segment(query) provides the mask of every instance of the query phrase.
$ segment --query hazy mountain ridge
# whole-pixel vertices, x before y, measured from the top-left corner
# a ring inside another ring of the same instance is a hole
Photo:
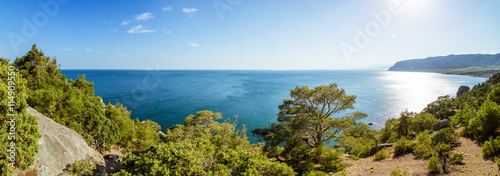
[[[500,53],[496,54],[475,54],[453,55],[432,57],[428,57],[423,59],[417,59],[405,60],[397,62],[394,66],[390,67],[388,71],[400,71],[423,72],[434,72],[450,74],[461,74],[466,75],[488,77],[495,73],[500,72]]]

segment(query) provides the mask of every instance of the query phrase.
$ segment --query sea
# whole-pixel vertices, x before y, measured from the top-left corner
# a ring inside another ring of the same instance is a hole
[[[125,105],[132,113],[131,118],[143,120],[152,120],[161,125],[163,131],[176,124],[183,124],[184,119],[191,114],[195,114],[199,111],[206,110],[222,113],[224,119],[234,119],[238,116],[237,125],[240,129],[245,125],[250,143],[262,142],[250,132],[252,129],[268,127],[270,123],[277,122],[278,107],[286,98],[290,98],[290,89],[300,86],[312,87],[336,83],[338,87],[344,89],[347,95],[356,95],[356,102],[353,110],[348,110],[332,116],[338,118],[350,112],[357,111],[365,113],[369,116],[360,120],[361,123],[373,122],[372,129],[380,129],[389,118],[398,118],[401,112],[407,110],[415,112],[419,112],[440,96],[449,95],[454,98],[458,89],[462,84],[471,87],[488,80],[484,78],[434,73],[412,72],[392,72],[384,70],[317,70],[311,71],[259,70],[62,70],[68,79],[75,79],[80,75],[85,75],[87,80],[93,82],[96,96],[101,96],[106,104],[119,102]]]

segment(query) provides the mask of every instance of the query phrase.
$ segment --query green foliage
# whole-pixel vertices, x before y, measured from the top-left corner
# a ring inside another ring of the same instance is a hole
[[[482,156],[484,157],[488,157],[493,156],[499,153],[500,153],[500,136],[498,136],[495,138],[494,139],[491,135],[489,139],[489,140],[484,142],[484,143],[482,146]]]
[[[493,88],[489,94],[488,93],[487,100],[488,100],[492,102],[495,102],[496,104],[500,104],[500,87],[496,87],[494,88]]]
[[[241,130],[235,130],[236,122],[227,122],[221,123],[217,122],[212,119],[199,124],[197,120],[217,115],[209,111],[202,111],[195,116],[191,116],[185,121],[187,125],[178,125],[171,128],[167,131],[165,139],[167,141],[154,146],[144,151],[136,151],[124,158],[124,165],[125,171],[120,172],[120,175],[185,175],[294,175],[294,170],[282,162],[272,162],[266,157],[258,152],[254,151],[254,146],[250,145],[245,134],[245,129]]]
[[[414,145],[415,147],[415,143],[414,141],[409,139],[405,137],[401,137],[393,146],[394,152],[394,156],[408,154],[406,153],[411,153],[413,150]]]
[[[298,169],[300,174],[310,172],[310,161],[318,161],[317,157],[314,153],[316,149],[326,144],[337,137],[340,132],[357,125],[356,120],[366,117],[366,114],[359,112],[350,113],[343,117],[333,118],[332,116],[348,109],[353,109],[356,96],[350,96],[346,95],[345,90],[337,88],[336,84],[325,85],[318,86],[311,90],[308,86],[300,87],[298,86],[294,89],[290,89],[290,95],[292,99],[284,99],[283,103],[279,107],[280,111],[278,115],[278,124],[271,123],[269,128],[257,129],[252,130],[252,133],[257,136],[262,140],[266,141],[266,144],[273,146],[284,145],[284,150],[280,155],[288,165]],[[362,129],[351,132],[354,134],[364,135],[364,131]]]
[[[420,114],[416,114],[414,118],[411,121],[410,126],[410,130],[417,133],[421,132],[425,130],[432,130],[434,124],[438,122],[439,120],[435,118],[434,117],[432,114],[428,113],[418,113]]]
[[[408,110],[404,110],[406,111],[401,112],[399,119],[398,117],[398,121],[399,123],[397,124],[396,131],[399,137],[404,136],[408,136],[408,135],[410,131],[410,124],[413,119],[416,113],[410,112]]]
[[[345,150],[347,152],[351,155],[360,158],[364,158],[370,156],[371,149],[374,144],[374,142],[367,140],[362,139],[364,138],[355,138],[351,136],[348,137],[343,139],[342,145],[341,145]]]
[[[399,167],[398,165],[397,169],[391,171],[390,176],[408,176],[410,175],[408,171],[404,170],[402,171]]]
[[[423,112],[428,113],[434,116],[435,118],[440,119],[448,119],[448,117],[453,115],[453,109],[455,109],[455,107],[453,99],[451,99],[449,95],[445,95],[447,96],[441,96],[435,101],[427,105],[427,106],[423,111]]]
[[[33,164],[36,154],[39,150],[38,145],[38,139],[42,137],[38,130],[38,122],[35,116],[31,115],[26,112],[28,105],[26,102],[27,96],[27,81],[16,71],[9,70],[9,66],[5,59],[0,59],[0,129],[2,136],[0,139],[0,173],[8,175],[13,171],[10,165],[11,155],[15,155],[15,164],[11,165],[13,167],[25,169]],[[13,99],[14,103],[13,111],[8,111],[9,106],[8,105]],[[15,152],[10,152],[12,143],[15,145]],[[9,89],[13,88],[15,88],[14,93],[16,94],[9,93]],[[9,116],[6,114],[17,114],[17,116]],[[16,135],[11,135],[7,133],[15,134]]]
[[[326,176],[326,173],[322,171],[314,170],[313,170],[308,173],[304,175],[306,176]]]
[[[462,163],[462,162],[464,158],[464,154],[462,153],[454,153],[449,159],[449,161],[453,164],[458,164]]]
[[[398,139],[398,135],[395,129],[397,125],[397,123],[399,123],[397,118],[394,118],[390,119],[385,122],[385,126],[380,130],[380,134],[381,133],[378,139],[380,143],[389,143],[394,142]]]
[[[326,172],[333,172],[344,169],[345,167],[341,162],[339,155],[340,155],[340,151],[337,149],[331,148],[327,148],[323,146],[324,147],[318,148],[316,149],[318,154],[317,153],[318,162],[321,166],[318,170]]]
[[[455,131],[453,128],[449,127],[442,129],[437,132],[432,137],[432,143],[434,146],[438,144],[438,143],[442,143],[449,144],[457,142],[459,138],[459,134],[455,132]]]
[[[469,126],[466,130],[476,139],[485,140],[490,136],[497,136],[500,129],[500,107],[494,102],[490,101],[486,101],[480,108],[476,113],[475,117],[471,118],[469,122]]]
[[[222,118],[222,114],[220,113],[213,113],[209,111],[201,111],[196,114],[198,115],[191,115],[187,117],[184,121],[184,125],[187,126],[192,126],[198,124],[207,125],[214,122],[214,120],[217,120]]]
[[[79,160],[67,166],[66,170],[69,174],[76,175],[89,175],[93,174],[93,170],[97,169],[96,168],[96,165],[93,163],[89,161],[87,161]]]
[[[41,113],[51,118],[55,121],[72,129],[82,135],[89,145],[100,151],[104,151],[109,150],[110,146],[119,141],[121,137],[119,131],[118,127],[115,122],[110,120],[105,116],[103,107],[100,97],[94,97],[93,83],[87,82],[84,75],[79,76],[77,80],[67,80],[65,76],[60,73],[60,69],[57,64],[56,59],[45,56],[43,52],[38,50],[34,44],[31,49],[25,56],[16,59],[13,65],[18,69],[23,78],[28,81],[27,88],[28,97],[26,97],[27,103]]]
[[[301,87],[297,86],[295,89],[291,89],[290,94],[293,100],[285,99],[279,107],[281,112],[278,115],[278,121],[282,123],[277,125],[271,124],[271,128],[252,130],[253,133],[263,139],[274,143],[279,142],[283,143],[287,140],[294,140],[291,138],[297,138],[304,139],[304,143],[312,148],[322,145],[334,138],[340,132],[348,128],[358,120],[367,116],[366,114],[358,112],[352,113],[346,116],[338,118],[332,118],[333,115],[345,110],[354,108],[353,106],[356,96],[349,96],[345,94],[345,90],[337,88],[337,84],[331,84],[327,86],[318,86],[311,90],[307,86]],[[279,140],[273,140],[268,137],[276,135],[274,128],[283,129],[290,133],[285,138],[277,137]]]
[[[376,161],[383,160],[390,157],[390,156],[389,152],[388,152],[384,150],[381,150],[377,152],[374,156],[373,160]]]
[[[433,156],[433,157],[430,158],[427,166],[427,169],[431,172],[439,173],[442,170],[440,162],[438,158]]]
[[[449,156],[448,155],[451,148],[451,145],[450,144],[442,143],[438,143],[435,147],[434,145],[434,149],[438,155],[438,156],[443,157]]]
[[[429,131],[426,130],[422,132],[417,136],[417,141],[415,145],[413,150],[414,154],[418,157],[427,158],[432,156],[434,152],[432,145],[431,146],[432,142],[430,135],[429,136]]]
[[[117,144],[122,147],[128,152],[135,150],[143,151],[155,145],[160,141],[160,137],[158,133],[161,129],[160,125],[152,121],[148,120],[144,121],[141,123],[138,119],[134,120],[130,119],[131,112],[126,109],[122,104],[117,102],[118,103],[114,106],[110,103],[108,103],[105,114],[105,116],[115,122],[118,126],[120,130],[121,140]]]
[[[339,137],[337,138],[338,144],[341,147],[352,156],[359,158],[363,158],[367,157],[371,155],[371,149],[376,143],[375,137],[378,133],[375,131],[370,129],[367,125],[359,123],[355,123],[349,128],[343,131]]]

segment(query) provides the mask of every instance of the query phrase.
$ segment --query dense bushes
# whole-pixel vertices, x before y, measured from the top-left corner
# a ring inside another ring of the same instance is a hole
[[[38,122],[36,118],[25,111],[28,106],[26,102],[27,94],[26,80],[22,78],[18,72],[8,68],[9,66],[5,59],[0,58],[0,129],[2,136],[0,139],[0,173],[7,175],[11,173],[13,167],[25,169],[32,165],[35,159],[36,154],[38,151],[38,139],[42,137],[38,130]],[[11,100],[15,102],[12,111],[8,111],[9,107],[8,105]],[[11,143],[15,145],[15,151],[10,153]],[[16,94],[9,93],[9,89],[11,89],[16,88],[12,92]],[[15,164],[11,164],[11,159],[15,159]],[[9,116],[6,114],[17,114],[17,116]],[[15,135],[10,135],[7,133],[13,133],[14,131]],[[10,81],[15,84],[9,84]],[[10,157],[15,154],[14,158]],[[15,126],[12,129],[11,125]]]
[[[459,134],[455,132],[455,131],[453,128],[449,127],[442,129],[437,132],[432,137],[432,143],[435,147],[438,143],[444,143],[449,144],[457,142],[459,138]]]
[[[439,173],[442,169],[441,167],[442,167],[438,158],[436,157],[431,157],[428,162],[427,169],[431,172],[435,172]]]
[[[125,149],[126,153],[135,150],[143,151],[159,143],[160,141],[160,136],[158,132],[162,129],[158,124],[152,121],[148,120],[141,122],[137,119],[134,120],[130,119],[131,112],[127,110],[128,109],[118,102],[114,106],[109,102],[106,108],[105,116],[115,122],[116,122],[120,130],[121,140],[117,144]]]
[[[488,139],[489,136],[497,136],[500,128],[500,107],[494,102],[490,101],[486,101],[476,113],[475,117],[471,118],[469,122],[467,130],[470,135],[477,139],[484,140]]]
[[[245,130],[235,130],[235,122],[229,122],[219,123],[214,121],[214,119],[219,119],[220,115],[207,111],[203,111],[194,116],[187,118],[184,125],[178,125],[169,129],[166,134],[166,142],[157,145],[145,151],[136,151],[129,155],[124,160],[124,164],[125,170],[116,175],[125,175],[129,174],[136,175],[240,175],[293,175],[294,171],[284,163],[276,162],[272,162],[266,157],[258,152],[254,151],[254,147],[248,142],[247,138],[244,134]],[[210,119],[200,123],[199,119]],[[327,156],[326,158],[335,159]]]
[[[434,153],[434,151],[432,145],[432,141],[428,131],[427,130],[422,132],[417,136],[417,141],[414,147],[414,151],[413,149],[414,154],[418,157],[426,158],[431,157]]]
[[[482,156],[484,157],[488,157],[496,155],[496,154],[500,153],[500,136],[498,136],[495,138],[494,138],[490,136],[489,140],[485,142],[482,146]]]
[[[16,59],[13,65],[18,69],[23,78],[27,80],[27,92],[29,96],[26,99],[28,104],[43,114],[57,122],[70,128],[82,135],[89,145],[100,151],[109,150],[110,146],[120,140],[119,128],[114,121],[108,119],[104,113],[100,97],[95,97],[94,94],[93,84],[85,80],[85,76],[81,76],[77,79],[68,81],[64,75],[60,74],[60,70],[55,59],[45,56],[43,52],[38,50],[34,44],[32,48],[25,56]]]
[[[96,165],[93,163],[89,161],[79,160],[67,166],[66,171],[67,172],[72,175],[79,175],[77,176],[84,175],[92,175],[93,171],[96,169]]]
[[[454,153],[449,159],[452,164],[457,164],[462,163],[462,162],[464,158],[464,154],[462,153]]]
[[[413,150],[413,146],[414,148],[415,142],[412,140],[408,139],[404,137],[402,137],[393,145],[394,153],[395,156],[400,155],[402,155],[407,153],[411,153]]]
[[[419,113],[418,115],[417,113],[413,119],[411,119],[410,128],[410,130],[417,133],[421,132],[425,130],[431,130],[433,129],[433,125],[439,121],[439,120],[435,118],[432,114],[428,113]]]
[[[316,162],[322,166],[318,169],[321,171],[328,172],[334,172],[340,170],[341,170],[346,167],[341,163],[341,161],[339,155],[340,155],[340,151],[334,148],[328,148],[323,146],[323,147],[317,149],[317,153],[319,161]]]
[[[384,150],[382,150],[378,151],[375,155],[374,153],[374,157],[373,160],[376,161],[383,160],[390,157],[390,156],[389,152],[388,152]]]
[[[447,96],[441,96],[435,101],[427,105],[427,106],[423,111],[423,112],[428,113],[434,116],[435,118],[440,119],[448,119],[449,116],[453,116],[454,114],[453,109],[457,108],[456,107],[456,103],[453,98],[452,100],[449,95],[445,95]]]

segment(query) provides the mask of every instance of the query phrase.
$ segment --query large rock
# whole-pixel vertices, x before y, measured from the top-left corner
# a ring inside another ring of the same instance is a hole
[[[445,128],[449,126],[450,120],[448,119],[444,119],[440,121],[433,125],[433,130],[435,131],[439,131],[441,129]]]
[[[470,90],[470,87],[465,85],[461,85],[463,86],[460,86],[456,94],[457,96],[458,97],[459,97],[464,93]]]
[[[39,125],[39,131],[42,135],[38,142],[39,144],[39,151],[36,156],[34,164],[30,168],[23,172],[31,172],[35,171],[38,176],[68,175],[63,172],[67,165],[79,160],[90,160],[97,164],[101,165],[101,167],[105,167],[105,160],[101,154],[88,146],[86,142],[80,134],[64,126],[57,123],[51,119],[41,114],[31,107],[27,107],[27,112],[37,117]],[[15,175],[19,174],[19,171],[13,174]]]

